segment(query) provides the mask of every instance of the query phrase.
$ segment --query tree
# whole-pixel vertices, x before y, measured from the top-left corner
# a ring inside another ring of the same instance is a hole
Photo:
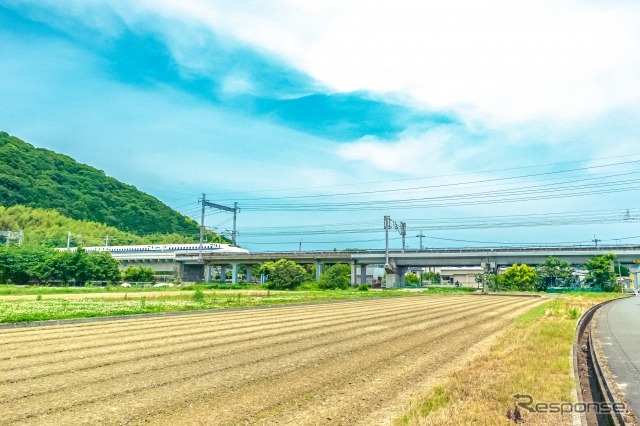
[[[509,290],[526,291],[533,291],[538,280],[538,276],[535,268],[524,264],[518,265],[514,263],[511,267],[507,268],[502,276],[502,283],[505,289]]]
[[[491,291],[508,290],[504,285],[504,276],[492,273],[486,273],[486,278],[487,286]]]
[[[26,284],[32,280],[41,280],[37,268],[38,265],[43,263],[47,256],[51,255],[51,251],[47,250],[16,246],[11,247],[0,247],[0,282],[11,282],[15,284]]]
[[[148,282],[155,283],[155,274],[151,268],[146,268],[142,266],[135,267],[133,266],[128,266],[122,274],[125,281],[138,282]]]
[[[547,288],[552,287],[564,286],[571,281],[573,274],[573,268],[568,262],[561,260],[553,256],[549,256],[544,263],[539,265],[537,269],[539,279],[537,283],[537,289],[541,291],[546,291]]]
[[[90,279],[94,281],[100,281],[112,283],[118,282],[121,280],[120,261],[113,258],[110,252],[93,252],[89,254],[90,275]]]
[[[613,291],[616,282],[616,278],[612,263],[616,256],[612,253],[607,253],[606,255],[594,256],[588,259],[585,267],[589,272],[585,278],[585,283],[591,286],[602,289],[604,291]]]
[[[417,284],[420,282],[420,278],[417,274],[410,272],[405,275],[405,283],[416,284]]]
[[[484,291],[485,286],[487,282],[487,273],[485,272],[483,273],[479,273],[475,275],[475,280],[479,288],[480,286],[483,290]]]
[[[483,272],[475,275],[475,280],[483,289],[487,288],[491,291],[497,291],[503,289],[503,277],[499,275],[487,272]]]
[[[91,278],[91,264],[89,259],[89,255],[83,248],[79,247],[76,251],[72,253],[73,273],[74,280],[76,285],[83,285],[88,282]]]
[[[440,284],[441,282],[441,276],[439,273],[431,272],[423,272],[422,275],[422,279],[432,284]]]
[[[59,282],[66,284],[75,279],[75,270],[74,253],[65,251],[56,252],[47,257],[42,264],[37,266],[38,274],[42,281],[51,282]]]
[[[267,278],[267,281],[264,286],[269,289],[293,289],[304,282],[307,277],[304,268],[292,261],[281,259],[274,262],[268,262],[262,265],[259,272],[265,274]]]
[[[72,282],[81,285],[90,280],[116,282],[120,280],[119,261],[115,260],[109,252],[95,252],[89,253],[80,248],[73,252],[67,251],[57,251],[50,249],[33,248],[20,246],[13,247],[0,247],[0,283],[11,282],[15,284],[26,284],[33,281],[41,282],[57,282],[65,284]]]
[[[346,264],[339,263],[329,267],[325,272],[321,274],[320,280],[317,286],[322,289],[333,289],[337,288],[342,289],[347,289],[350,284],[351,267]]]
[[[623,265],[616,264],[614,267],[615,271],[615,273],[619,276],[623,276],[627,277],[630,276],[630,272],[629,268]]]

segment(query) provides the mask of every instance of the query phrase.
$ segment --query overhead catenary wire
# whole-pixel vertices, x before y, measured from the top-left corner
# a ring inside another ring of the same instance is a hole
[[[329,198],[347,196],[361,196],[422,190],[428,190],[469,186],[473,186],[479,184],[495,184],[498,182],[507,183],[522,179],[536,177],[551,176],[580,171],[590,171],[603,168],[625,165],[639,164],[640,160],[621,162],[603,165],[593,166],[546,172],[532,173],[524,175],[511,176],[458,182],[451,182],[401,188],[392,188],[341,193],[319,194],[291,196],[280,196],[276,198],[279,200],[295,200],[306,199]],[[239,198],[243,203],[252,202],[257,202],[265,200],[273,200],[275,197],[262,197],[258,198]],[[634,174],[638,172],[636,171],[622,173],[605,176],[599,176],[592,178],[595,179],[624,175]]]
[[[406,220],[409,231],[430,232],[498,228],[602,224],[639,221],[640,213],[636,209],[593,212],[576,211],[557,214],[538,214],[503,216],[488,216],[430,219],[424,219],[425,209],[449,208],[543,201],[558,199],[586,198],[606,194],[612,194],[640,189],[639,167],[640,159],[593,165],[496,177],[471,179],[463,181],[442,182],[442,178],[478,174],[470,173],[379,181],[379,183],[395,183],[433,178],[438,180],[430,185],[414,185],[392,188],[387,187],[345,192],[338,191],[328,194],[315,194],[251,197],[256,192],[270,192],[260,191],[246,192],[244,198],[233,198],[241,201],[245,212],[275,213],[280,212],[320,212],[324,213],[352,211],[373,212],[403,210],[416,217],[416,211],[424,215],[414,220]],[[360,222],[304,225],[290,226],[242,227],[243,244],[270,244],[259,240],[267,238],[300,237],[310,237],[322,235],[346,235],[351,234],[380,235],[380,221],[369,220]],[[503,171],[523,170],[538,167],[580,164],[580,160],[544,165],[497,169]],[[183,214],[196,215],[199,209],[195,202],[184,204]],[[308,188],[320,188],[356,186],[361,183]],[[218,194],[216,201],[224,202],[224,194]],[[314,221],[328,219],[320,216],[314,216]],[[216,231],[223,224],[216,224]]]
[[[337,211],[360,207],[372,209],[371,204],[375,203],[380,206],[390,203],[402,203],[404,208],[431,207],[442,207],[465,204],[442,204],[442,200],[454,197],[504,197],[491,200],[495,202],[508,202],[505,196],[515,195],[524,191],[529,191],[546,186],[555,185],[554,190],[558,190],[558,186],[572,183],[594,181],[636,174],[637,170],[621,173],[593,176],[585,178],[565,180],[564,182],[532,185],[503,189],[495,191],[467,192],[454,192],[446,196],[438,195],[408,198],[397,198],[342,202],[337,202],[291,203],[287,200],[301,200],[306,199],[321,200],[338,197],[351,196],[379,195],[391,193],[396,194],[408,191],[428,191],[432,190],[462,187],[478,184],[496,183],[514,185],[513,181],[524,178],[563,174],[579,171],[589,171],[618,166],[627,166],[637,164],[640,160],[633,160],[592,166],[513,176],[458,182],[445,183],[426,186],[328,194],[319,194],[270,198],[245,198],[243,202],[245,211],[315,211],[331,209]],[[638,180],[626,181],[617,180],[612,182],[601,182],[590,184],[589,188],[614,185],[629,184]],[[411,202],[440,200],[440,204],[411,206]],[[590,194],[586,191],[562,194],[564,196],[580,196]],[[198,207],[191,204],[192,208],[183,212],[187,215],[198,213]],[[560,188],[565,191],[572,189],[579,189],[579,186],[573,187]],[[521,197],[516,201],[524,201]]]
[[[479,205],[509,203],[547,199],[567,198],[606,193],[615,193],[636,190],[640,188],[640,178],[629,181],[618,181],[587,185],[576,185],[568,187],[550,187],[529,195],[533,189],[542,185],[532,186],[510,191],[489,191],[477,193],[467,193],[427,197],[383,200],[374,200],[350,202],[301,204],[277,203],[250,205],[244,206],[245,211],[339,211],[372,210],[382,211],[390,208],[397,209],[435,208],[474,205]]]
[[[423,176],[397,179],[361,182],[348,183],[328,185],[322,185],[299,187],[277,188],[247,191],[229,191],[223,192],[217,191],[218,195],[223,196],[233,195],[234,198],[225,199],[222,201],[239,201],[238,196],[260,193],[289,192],[299,190],[315,190],[344,187],[395,183],[430,179],[430,180],[491,173],[547,167],[555,167],[573,164],[590,163],[598,161],[625,158],[627,161],[594,166],[589,166],[573,169],[586,171],[592,169],[634,163],[640,160],[628,160],[631,158],[639,157],[640,154],[634,154],[630,153],[623,155],[602,157],[580,160],[576,160],[561,162],[493,169],[429,176]],[[502,179],[516,179],[517,177],[506,177]],[[252,201],[252,198],[247,199]]]

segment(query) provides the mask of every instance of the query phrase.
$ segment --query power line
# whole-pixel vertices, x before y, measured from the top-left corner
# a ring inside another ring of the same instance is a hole
[[[305,204],[280,204],[276,203],[256,205],[247,205],[245,209],[251,211],[336,211],[375,210],[433,208],[486,204],[495,204],[508,203],[546,199],[564,198],[632,191],[640,188],[640,179],[623,182],[619,181],[588,185],[577,185],[566,187],[549,187],[544,190],[533,191],[536,187],[540,188],[550,185],[539,185],[508,191],[491,191],[463,194],[444,195],[444,196],[352,202]],[[522,195],[532,193],[532,195]]]
[[[430,179],[437,179],[471,175],[519,170],[535,168],[558,166],[613,159],[638,157],[640,154],[625,154],[627,155],[611,156],[569,161],[565,162],[547,163],[525,166],[483,170],[471,172],[465,172],[441,175],[427,176],[388,180],[362,182],[315,186],[263,189],[265,190],[243,191],[232,191],[221,193],[218,190],[218,195],[234,195],[236,200],[239,199],[238,195],[243,194],[250,194],[274,192],[288,192],[298,190],[322,189],[355,186],[391,183],[414,181]],[[583,170],[591,169],[591,167],[582,168]],[[617,164],[627,164],[627,162],[622,162]],[[595,166],[592,168],[601,167],[605,166]],[[229,201],[225,199],[220,201]]]
[[[640,160],[622,162],[596,166],[585,167],[556,171],[535,173],[523,175],[478,180],[463,182],[457,182],[442,184],[403,188],[363,191],[343,193],[293,196],[278,197],[277,200],[292,200],[307,199],[326,198],[346,196],[357,196],[390,193],[395,193],[405,191],[412,191],[429,189],[444,188],[482,184],[509,181],[526,178],[546,176],[562,174],[579,171],[585,171],[599,169],[608,167],[632,164],[640,163]],[[262,197],[264,198],[252,198],[242,199],[243,202],[259,201],[266,200],[273,200],[273,198]],[[630,172],[609,176],[609,177],[632,174],[637,172]]]
[[[567,225],[576,225],[635,222],[640,221],[640,209],[623,209],[616,210],[569,212],[503,216],[415,219],[406,220],[409,230],[418,232],[427,231],[458,230],[483,229],[514,227],[533,227]],[[251,238],[267,238],[283,236],[341,235],[346,234],[377,234],[382,232],[377,222],[367,221],[361,223],[353,222],[308,226],[290,226],[259,228],[255,227],[247,228],[243,231],[243,236]]]

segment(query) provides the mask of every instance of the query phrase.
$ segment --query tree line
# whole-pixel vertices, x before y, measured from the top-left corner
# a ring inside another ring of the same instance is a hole
[[[476,282],[494,291],[546,291],[550,288],[557,287],[575,287],[577,283],[574,274],[574,268],[567,262],[550,255],[544,263],[534,267],[524,264],[515,264],[505,270],[503,274],[483,273],[476,275]],[[623,266],[619,267],[613,263],[616,257],[613,253],[606,254],[589,258],[584,266],[587,272],[583,284],[594,289],[608,292],[617,290],[617,276],[628,276],[629,269]]]
[[[544,291],[553,287],[574,287],[577,283],[574,275],[575,269],[567,262],[550,255],[544,263],[535,267],[524,264],[515,264],[505,270],[503,274],[483,273],[476,275],[476,282],[494,291]],[[292,261],[282,259],[277,261],[264,263],[260,269],[260,273],[265,274],[268,280],[264,286],[273,289],[295,289],[308,281],[312,281],[315,267],[311,265],[304,267]],[[614,267],[615,254],[609,253],[605,255],[595,256],[588,259],[584,267],[588,271],[583,282],[586,286],[603,291],[616,291],[617,275],[627,276],[629,272],[628,268],[621,266]],[[350,283],[350,266],[345,264],[337,264],[327,268],[323,272],[316,286],[321,289],[349,288]],[[435,284],[440,284],[442,276],[433,272],[422,272],[422,280]],[[420,276],[409,272],[405,278],[407,282],[416,283],[420,282]]]
[[[0,283],[9,283],[21,285],[32,283],[41,284],[84,285],[90,282],[98,282],[108,284],[113,284],[124,280],[136,282],[155,282],[154,272],[149,268],[131,266],[124,271],[120,272],[120,261],[113,258],[109,252],[88,252],[79,247],[76,251],[58,251],[51,249],[15,246],[11,247],[0,247]]]

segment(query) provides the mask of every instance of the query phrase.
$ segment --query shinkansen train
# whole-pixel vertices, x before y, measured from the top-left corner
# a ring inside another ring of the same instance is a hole
[[[156,252],[160,253],[181,252],[200,252],[200,243],[193,243],[191,244],[168,244],[117,246],[107,246],[83,247],[85,251],[89,252],[98,251],[107,251],[113,253],[140,253],[147,252],[151,253]],[[204,243],[201,251],[211,253],[238,253],[249,254],[248,250],[227,244],[213,243]],[[71,248],[59,248],[60,251],[74,251],[78,248],[73,247]]]

